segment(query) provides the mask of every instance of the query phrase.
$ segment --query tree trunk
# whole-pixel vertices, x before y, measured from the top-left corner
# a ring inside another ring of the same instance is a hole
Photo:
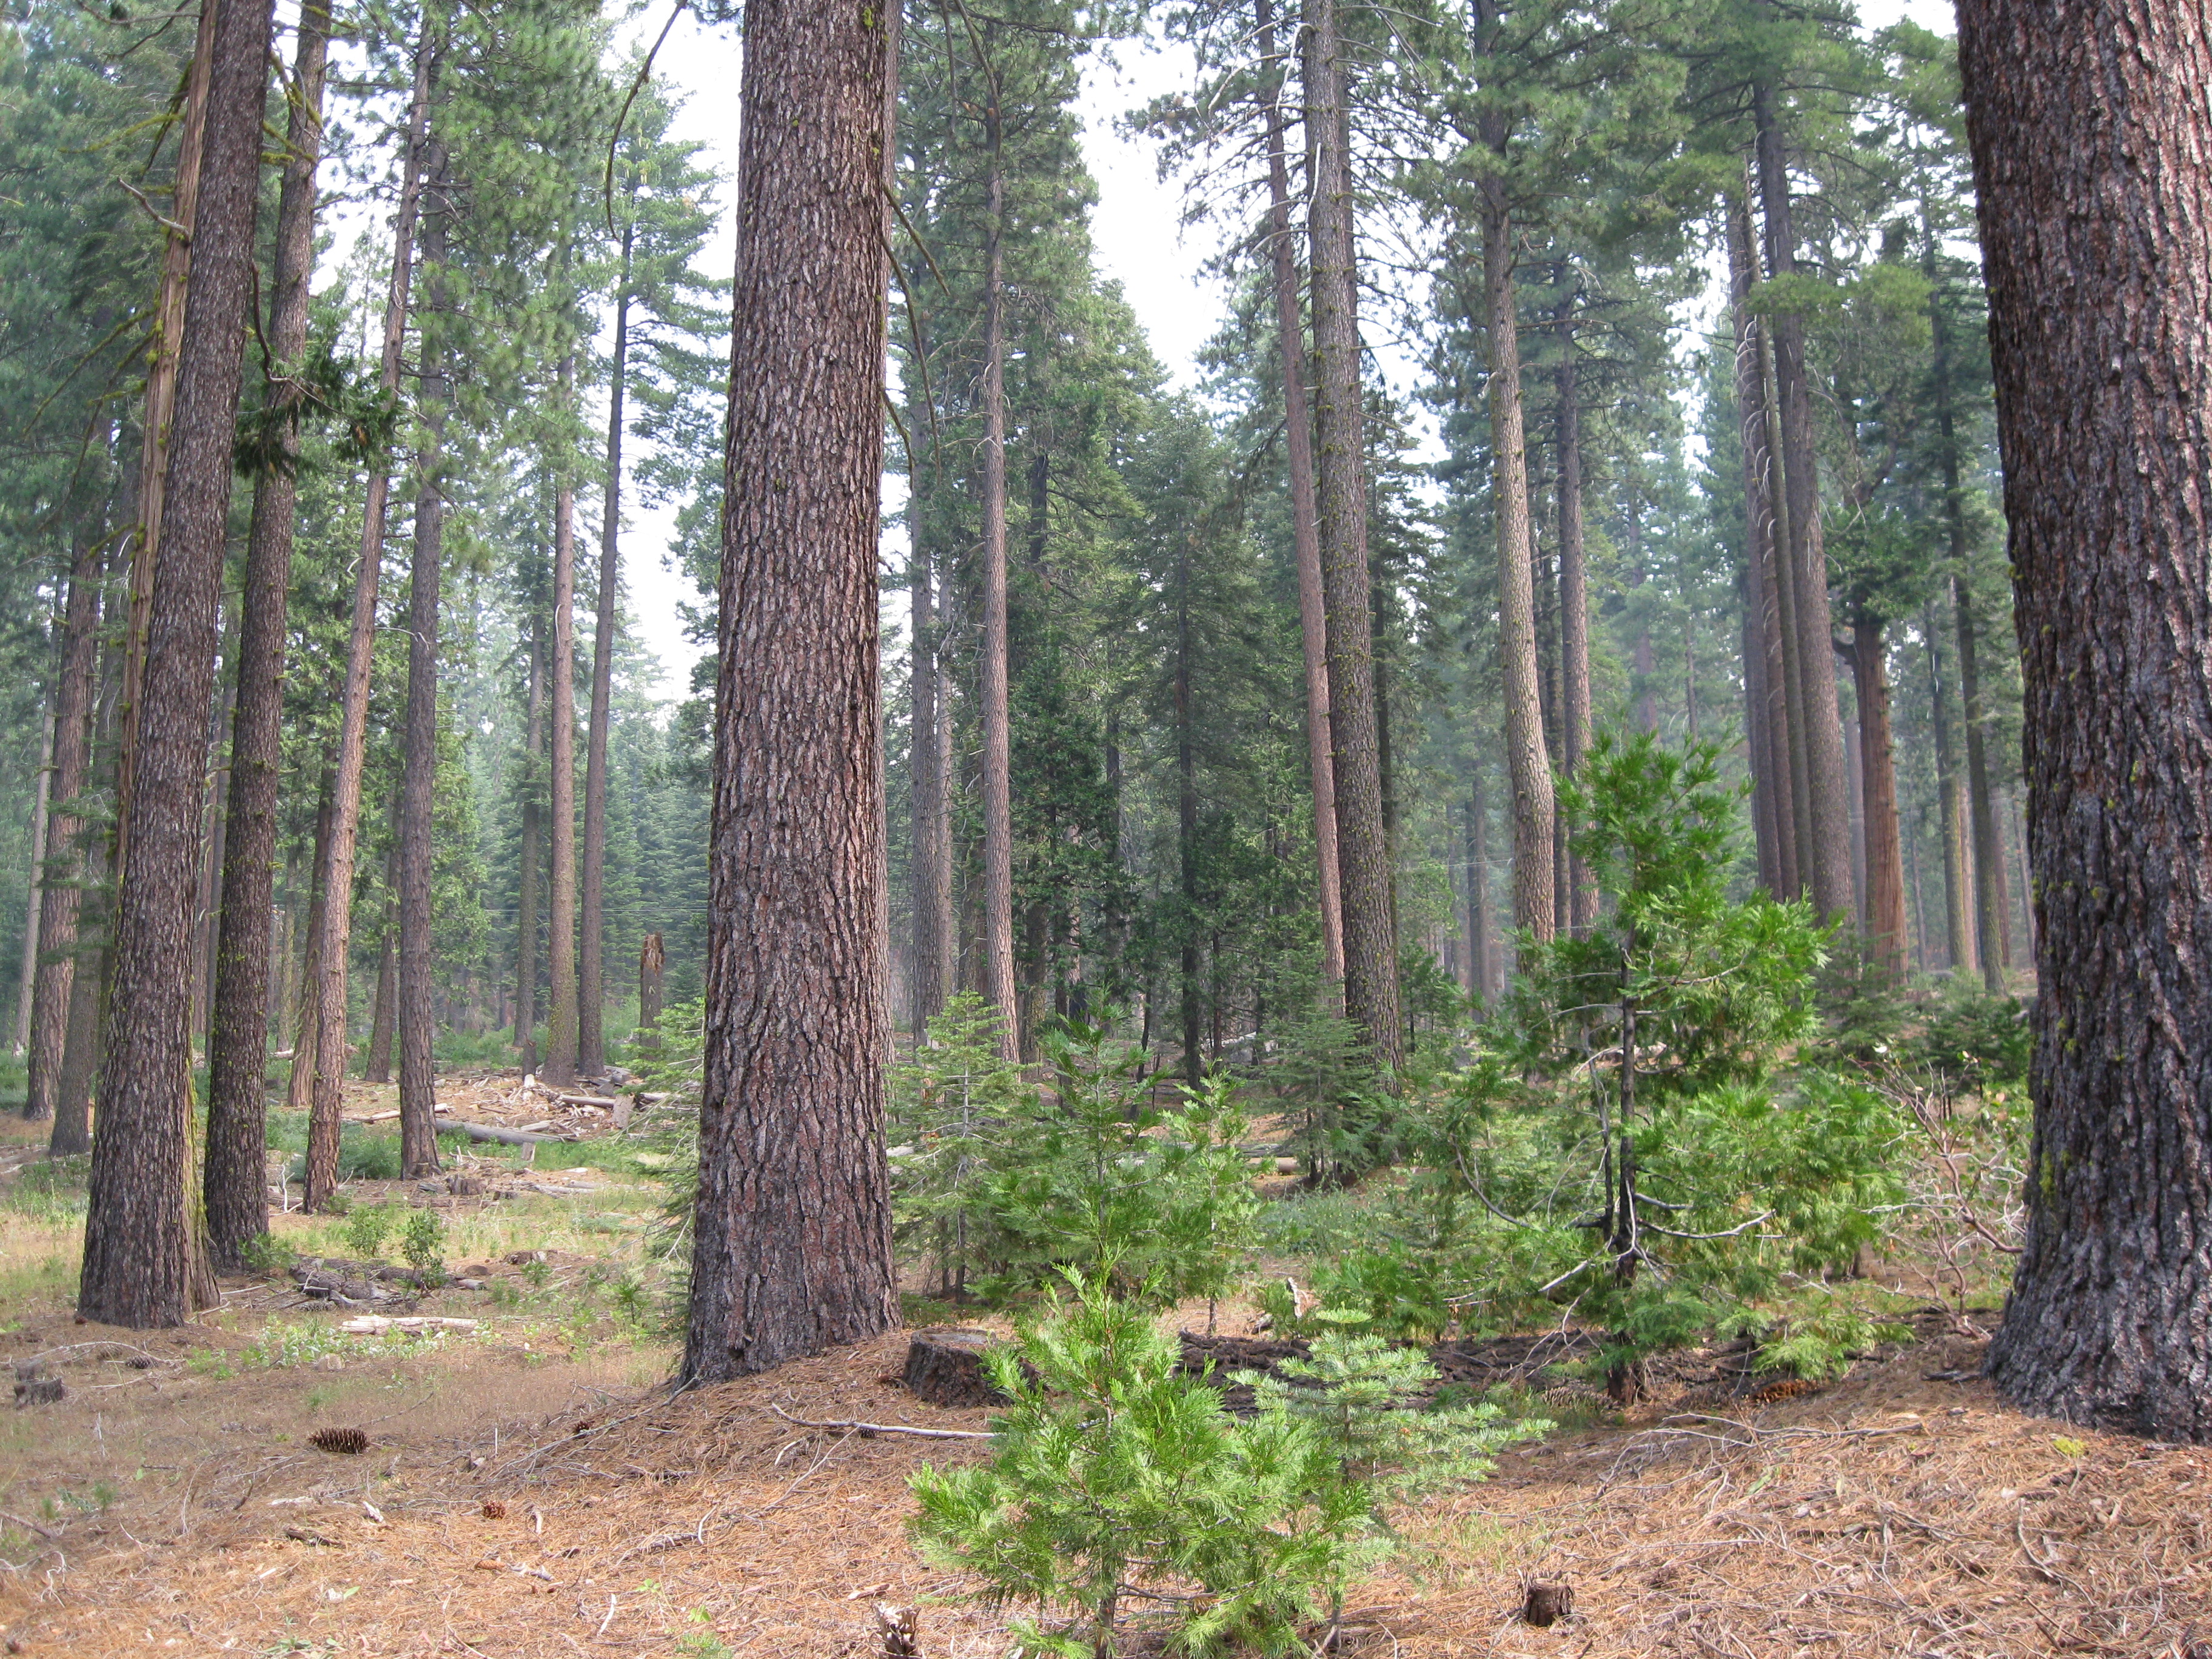
[[[1004,179],[1000,160],[1001,131],[996,73],[987,68],[990,89],[985,124],[988,154],[983,381],[982,516],[983,626],[980,682],[983,838],[983,929],[985,998],[999,1015],[998,1040],[1001,1058],[1015,1060],[1019,1054],[1012,926],[1010,719],[1008,708],[1009,630],[1007,556],[1003,246]]]
[[[656,1054],[659,1051],[659,1032],[662,1017],[665,953],[663,936],[657,932],[647,935],[641,948],[639,973],[640,1009],[637,1028],[637,1042],[641,1050]]]
[[[1313,159],[1309,228],[1313,350],[1316,514],[1326,623],[1347,1019],[1362,1031],[1374,1060],[1394,1072],[1403,1060],[1389,853],[1383,819],[1378,728],[1374,691],[1363,410],[1346,72],[1334,0],[1309,0],[1304,119]]]
[[[1571,293],[1560,304],[1558,319],[1561,357],[1556,381],[1556,435],[1559,472],[1557,489],[1559,544],[1559,561],[1564,764],[1567,775],[1576,775],[1589,747],[1592,732],[1588,601],[1583,508],[1581,413],[1575,340],[1574,295]],[[1571,849],[1568,868],[1570,884],[1566,921],[1579,935],[1595,920],[1597,892],[1588,870]]]
[[[1492,431],[1496,475],[1493,489],[1499,576],[1499,650],[1506,745],[1513,813],[1514,923],[1539,944],[1549,941],[1555,931],[1554,836],[1555,801],[1541,704],[1516,313],[1513,288],[1510,216],[1501,190],[1484,189],[1483,248]]]
[[[2004,973],[2011,965],[2009,908],[1984,735],[1986,711],[1978,667],[1978,623],[1967,573],[1955,570],[1951,583],[1958,647],[1967,767],[1967,787],[1978,927],[1978,953],[1987,992],[2001,995],[2005,989]]]
[[[2197,484],[2212,468],[2212,253],[2201,232],[2212,213],[2212,17],[2193,0],[1965,0],[1959,20],[1968,130],[1977,178],[2018,636],[2024,652],[2024,713],[2039,969],[2030,1083],[2036,1111],[2024,1249],[1988,1367],[2002,1395],[2021,1410],[2168,1440],[2212,1440],[2212,1032],[2202,1018],[2212,955],[2212,867],[2203,859],[2204,825],[2212,818],[2212,686],[2203,669],[2212,634],[2203,583],[2209,532]]]
[[[439,1170],[434,1109],[435,948],[434,929],[434,802],[438,760],[440,645],[447,402],[445,285],[441,278],[452,216],[449,154],[434,136],[426,159],[421,255],[426,288],[419,331],[420,369],[416,404],[424,434],[416,459],[417,477],[408,621],[408,659],[400,794],[393,884],[398,934],[396,987],[402,1177],[414,1181]]]
[[[305,1198],[307,1210],[321,1209],[336,1188],[342,1089],[348,1056],[347,973],[352,922],[351,904],[389,476],[380,469],[368,477],[360,561],[353,597],[327,862],[321,876],[323,921],[313,951],[317,966],[313,996],[317,1026]],[[412,252],[428,131],[428,105],[436,63],[432,31],[426,22],[417,48],[384,331],[380,385],[388,394],[398,392],[413,264]]]
[[[578,1066],[582,1074],[597,1077],[605,1071],[603,973],[605,939],[604,887],[606,847],[607,773],[611,711],[611,672],[619,582],[622,445],[626,386],[630,275],[635,223],[625,222],[615,303],[615,331],[610,368],[610,410],[607,434],[607,475],[604,503],[592,678],[592,709],[587,735],[578,971]]]
[[[1850,915],[1853,903],[1849,834],[1850,805],[1832,653],[1826,564],[1823,543],[1811,386],[1806,359],[1802,319],[1795,313],[1780,313],[1771,320],[1776,387],[1780,415],[1788,557],[1781,561],[1794,598],[1797,635],[1797,694],[1801,706],[1809,839],[1799,846],[1801,873],[1808,878],[1816,914],[1829,919]],[[1771,89],[1762,84],[1753,92],[1760,185],[1770,276],[1783,276],[1796,271],[1796,252],[1784,142],[1774,110]]]
[[[86,1318],[133,1328],[179,1325],[213,1287],[197,1244],[190,1036],[192,899],[201,856],[199,811],[207,761],[234,441],[247,322],[270,12],[267,0],[228,0],[216,16],[194,233],[197,250],[179,341],[173,419],[160,538],[152,554],[153,586],[135,742],[137,775],[130,802],[116,930],[111,1040],[100,1080],[101,1133],[94,1144],[78,1310]]]
[[[1319,536],[1312,421],[1309,404],[1304,319],[1291,218],[1284,100],[1285,75],[1275,66],[1262,100],[1268,161],[1270,258],[1280,370],[1284,385],[1286,454],[1305,678],[1308,751],[1316,853],[1324,1007],[1341,1011],[1345,962],[1327,645],[1327,623]],[[1273,0],[1255,0],[1260,52],[1270,67],[1278,64]]]
[[[556,459],[550,681],[550,737],[548,944],[550,1003],[544,1077],[555,1085],[572,1085],[577,1077],[580,1012],[576,966],[574,652],[574,489],[563,456]],[[560,396],[565,407],[573,396],[573,362],[565,358],[560,367]]]
[[[1940,834],[1942,841],[1948,965],[1962,973],[1972,969],[1972,928],[1960,843],[1960,792],[1951,732],[1948,696],[1941,666],[1941,637],[1933,602],[1923,610],[1922,629],[1929,662],[1930,704],[1938,794]]]
[[[368,1044],[364,1070],[364,1081],[382,1085],[391,1082],[396,1034],[397,962],[395,917],[388,906],[379,953],[379,966]]]
[[[209,1046],[210,1090],[204,1185],[210,1249],[220,1270],[238,1271],[246,1243],[266,1231],[266,1095],[273,887],[282,749],[281,724],[287,617],[297,490],[299,388],[288,382],[270,392],[285,415],[278,436],[279,456],[256,477],[242,603],[215,988]],[[330,13],[326,0],[304,0],[299,17],[276,231],[267,344],[279,365],[301,362],[308,337],[316,191]]]
[[[155,580],[155,559],[165,507],[170,447],[174,432],[174,399],[191,271],[192,238],[204,151],[205,112],[210,90],[219,7],[204,0],[198,21],[193,57],[185,78],[169,228],[166,234],[145,386],[137,502],[138,531],[130,560],[117,767],[112,866],[124,867],[132,790]]]
[[[1200,953],[1196,926],[1200,910],[1196,849],[1198,809],[1191,698],[1190,558],[1192,534],[1186,532],[1177,562],[1176,641],[1173,689],[1176,724],[1177,799],[1177,859],[1184,913],[1179,917],[1182,1064],[1187,1084],[1195,1090],[1202,1081],[1204,1070],[1201,1042],[1202,1002],[1199,982]]]
[[[1903,860],[1899,817],[1886,639],[1882,623],[1862,617],[1854,627],[1854,669],[1859,724],[1868,881],[1866,930],[1869,962],[1891,984],[1902,985],[1905,974],[1905,913]]]
[[[51,779],[54,769],[56,710],[59,690],[58,672],[49,686],[42,722],[39,763],[36,773],[33,823],[29,838],[30,864],[27,879],[26,902],[13,1048],[27,1058],[35,984],[38,975],[51,799]]]
[[[1802,891],[1797,859],[1798,789],[1789,665],[1786,656],[1774,513],[1774,485],[1764,329],[1748,302],[1757,275],[1747,197],[1731,197],[1727,210],[1734,352],[1734,385],[1739,420],[1746,514],[1747,620],[1746,686],[1758,696],[1757,718],[1750,726],[1754,747],[1753,769],[1763,798],[1758,805],[1762,877],[1773,896],[1788,899]]]
[[[295,1033],[287,1090],[287,1110],[312,1112],[321,1012],[319,999],[320,951],[325,926],[330,852],[335,812],[336,767],[327,761],[320,778],[310,869],[312,892],[305,930]]]
[[[106,537],[87,536],[72,565],[62,624],[62,651],[54,699],[51,781],[40,865],[36,933],[39,957],[33,987],[32,1025],[27,1050],[27,1083],[24,1117],[32,1121],[55,1118],[67,1038],[69,1011],[78,965],[76,956],[86,866],[80,842],[85,830],[78,803],[88,781],[101,580]]]
[[[542,633],[543,618],[533,621],[529,658],[525,743],[526,785],[521,811],[516,952],[514,1039],[526,1073],[535,1073],[538,1063],[536,1033],[540,874],[543,860],[539,769],[544,749],[544,675]]]
[[[911,969],[913,1030],[916,1044],[926,1042],[929,1021],[941,1013],[955,984],[957,940],[952,914],[951,849],[948,807],[949,730],[939,647],[942,635],[934,614],[934,578],[921,513],[921,476],[919,465],[910,468],[910,496],[916,502],[910,578],[913,618],[910,659],[913,714],[910,757],[912,876],[914,927]]]
[[[1486,1001],[1497,991],[1493,963],[1492,929],[1489,900],[1489,864],[1487,854],[1487,806],[1481,769],[1478,766],[1474,770],[1468,807],[1468,946],[1474,994]]]
[[[694,1255],[683,1376],[699,1382],[749,1374],[897,1324],[881,1072],[886,1042],[877,572],[888,231],[881,173],[892,148],[888,93],[896,21],[823,0],[755,0],[746,12],[743,139],[722,564],[705,1056]]]

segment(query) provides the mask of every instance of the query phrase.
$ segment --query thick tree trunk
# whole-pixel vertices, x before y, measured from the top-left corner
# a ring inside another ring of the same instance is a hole
[[[1268,161],[1270,265],[1276,316],[1279,360],[1284,385],[1286,457],[1305,676],[1308,752],[1316,854],[1324,1006],[1334,1011],[1341,1008],[1345,962],[1328,678],[1327,617],[1322,568],[1304,324],[1292,227],[1284,104],[1285,75],[1279,65],[1273,0],[1255,0],[1260,52],[1272,75],[1262,100]]]
[[[1554,866],[1555,801],[1540,690],[1533,563],[1516,313],[1512,278],[1511,222],[1501,191],[1486,188],[1483,211],[1483,248],[1492,431],[1496,477],[1492,491],[1498,558],[1500,665],[1508,768],[1512,793],[1514,922],[1540,945],[1552,939],[1556,927]]]
[[[1373,672],[1361,365],[1346,72],[1334,0],[1309,0],[1304,119],[1313,159],[1309,228],[1317,526],[1326,621],[1346,1018],[1363,1032],[1374,1060],[1394,1072],[1404,1058],[1389,852],[1385,828]]]
[[[38,893],[38,960],[33,982],[24,1117],[32,1121],[52,1121],[57,1114],[71,995],[78,969],[76,952],[85,867],[81,842],[85,829],[78,801],[88,783],[101,582],[106,537],[87,536],[73,562],[62,622],[62,649],[54,697],[51,779]]]
[[[422,318],[417,407],[424,431],[419,451],[408,620],[408,657],[403,755],[393,885],[398,933],[396,987],[402,1177],[412,1180],[434,1174],[439,1167],[434,1109],[435,945],[434,930],[434,802],[438,759],[440,648],[447,400],[445,290],[441,278],[452,216],[449,156],[434,137],[426,159],[422,258],[426,288]]]
[[[348,1057],[347,974],[352,920],[351,904],[389,476],[380,470],[368,477],[359,567],[353,597],[327,860],[319,874],[324,914],[315,945],[316,982],[312,990],[317,1025],[305,1197],[307,1209],[320,1209],[336,1189],[342,1089]],[[396,396],[400,382],[431,88],[435,72],[434,36],[426,23],[416,54],[382,346],[380,386]]]
[[[246,1244],[266,1231],[266,1089],[273,892],[282,744],[281,724],[287,612],[295,520],[299,388],[283,384],[271,392],[287,415],[278,437],[282,456],[256,478],[241,612],[215,989],[209,1047],[210,1098],[204,1188],[211,1254],[219,1270],[241,1269]],[[279,365],[299,364],[307,342],[324,82],[330,21],[327,0],[304,0],[299,17],[276,229],[268,344]]]
[[[2212,809],[2212,614],[2203,575],[2212,549],[2200,485],[2212,467],[2212,17],[2191,0],[1964,0],[1959,31],[1985,269],[2018,636],[2024,653],[2024,720],[2039,940],[2031,1087],[2036,1109],[2024,1251],[1988,1366],[2002,1396],[2026,1411],[2172,1440],[2212,1440],[2212,1030],[2201,1015],[2212,994],[2212,870],[2203,853]]]
[[[1590,745],[1592,732],[1588,596],[1583,510],[1581,411],[1575,338],[1574,295],[1571,293],[1561,302],[1557,319],[1561,355],[1556,382],[1556,437],[1559,471],[1557,489],[1564,769],[1569,776],[1576,775]],[[1596,919],[1597,891],[1586,867],[1569,852],[1569,899],[1565,921],[1579,935]]]
[[[549,874],[547,955],[550,981],[546,1051],[543,1071],[547,1081],[558,1085],[574,1084],[577,1077],[580,1012],[576,970],[574,647],[574,488],[563,459],[556,461],[550,678]],[[572,398],[573,363],[565,359],[560,366],[560,395],[564,404]]]
[[[1854,627],[1854,670],[1859,725],[1868,882],[1866,929],[1869,963],[1894,985],[1904,983],[1906,941],[1903,857],[1899,830],[1886,634],[1881,623],[1861,618]]]
[[[981,479],[983,623],[980,670],[983,840],[983,975],[985,1000],[997,1011],[999,1051],[1009,1061],[1019,1057],[1019,1038],[1012,931],[1010,715],[1008,708],[1009,635],[1007,555],[1003,246],[1004,179],[1000,161],[1000,121],[996,77],[992,75],[986,126],[988,153],[982,397],[985,425]]]
[[[1772,319],[1772,338],[1784,471],[1787,558],[1781,561],[1794,598],[1797,635],[1797,690],[1802,716],[1809,839],[1799,846],[1801,872],[1806,877],[1816,912],[1826,919],[1850,915],[1853,902],[1849,836],[1850,804],[1836,684],[1813,414],[1813,391],[1807,365],[1802,319],[1787,312]],[[1784,143],[1769,88],[1762,84],[1754,90],[1760,186],[1770,276],[1788,276],[1796,270],[1796,248]]]
[[[587,732],[578,971],[578,1066],[581,1074],[597,1077],[605,1071],[604,1024],[605,872],[607,829],[608,757],[611,711],[611,674],[620,574],[621,471],[627,370],[630,276],[635,221],[624,224],[615,303],[615,331],[611,355],[606,467],[592,677],[592,710]]]
[[[112,866],[123,868],[129,830],[129,810],[137,769],[137,746],[155,581],[155,558],[165,507],[169,451],[174,428],[174,399],[191,271],[192,238],[204,143],[204,118],[211,82],[219,7],[203,0],[184,94],[168,231],[165,236],[145,386],[137,504],[138,531],[131,554],[118,728]]]
[[[747,9],[744,125],[722,568],[705,1054],[698,1195],[684,1376],[699,1382],[749,1374],[897,1324],[881,1066],[887,1045],[877,588],[887,234],[881,170],[892,147],[887,88],[896,25],[884,15],[819,0],[757,0]]]
[[[197,250],[179,343],[173,422],[134,744],[137,763],[117,915],[111,1042],[101,1074],[100,1133],[94,1149],[78,1311],[89,1320],[137,1328],[179,1325],[211,1286],[196,1243],[190,1036],[191,902],[201,858],[199,811],[208,753],[225,533],[250,291],[270,10],[267,0],[225,0],[216,17],[194,234]]]

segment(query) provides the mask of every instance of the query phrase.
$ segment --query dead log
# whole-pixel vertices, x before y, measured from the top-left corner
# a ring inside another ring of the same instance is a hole
[[[514,1146],[531,1146],[542,1143],[563,1141],[571,1138],[566,1135],[539,1133],[524,1130],[457,1121],[449,1126],[465,1134],[473,1140]]]
[[[981,1356],[998,1340],[987,1331],[963,1328],[933,1328],[916,1332],[910,1339],[901,1381],[907,1391],[929,1403],[947,1407],[969,1407],[1006,1403],[1006,1397],[991,1381]]]

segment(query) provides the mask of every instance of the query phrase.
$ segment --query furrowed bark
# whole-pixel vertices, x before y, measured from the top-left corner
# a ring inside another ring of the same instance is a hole
[[[2021,650],[2038,970],[2030,1079],[2035,1110],[2024,1248],[1988,1367],[2003,1399],[2036,1413],[2172,1440],[2212,1440],[2212,866],[2203,855],[2212,815],[2212,597],[2204,580],[2212,526],[2203,484],[2212,467],[2212,17],[2194,0],[1963,0],[1959,36],[1986,278],[2016,627]]]
[[[78,1310],[85,1318],[132,1328],[178,1325],[212,1290],[197,1237],[198,1194],[192,1165],[190,1011],[194,897],[202,854],[200,814],[209,746],[226,524],[249,300],[270,9],[266,0],[223,0],[215,19],[194,230],[195,263],[184,310],[161,532],[151,557],[153,580],[136,729],[136,786],[131,790],[117,915],[111,1041],[100,1076],[100,1133],[94,1147]]]
[[[895,27],[880,12],[813,0],[756,0],[747,8],[737,264],[720,597],[705,1054],[691,1291],[682,1375],[698,1382],[749,1374],[896,1324],[882,1070],[887,1043],[877,573],[888,237],[882,173],[892,143],[887,90]]]
[[[209,1049],[210,1094],[204,1188],[210,1251],[219,1270],[237,1271],[247,1242],[266,1231],[266,1073],[285,640],[297,491],[299,386],[281,382],[270,393],[284,414],[278,458],[256,478],[240,621],[226,837]],[[304,0],[299,17],[276,238],[267,344],[279,365],[301,363],[308,337],[317,173],[330,18],[326,0]]]
[[[1262,100],[1268,159],[1270,268],[1275,306],[1279,358],[1284,385],[1286,454],[1305,678],[1308,754],[1315,840],[1324,1005],[1334,1012],[1341,1009],[1345,963],[1329,694],[1326,611],[1318,528],[1312,420],[1307,388],[1308,362],[1292,225],[1284,106],[1285,74],[1277,66]],[[1260,51],[1264,62],[1278,64],[1273,0],[1255,0]]]
[[[1334,0],[1308,0],[1304,118],[1314,160],[1309,228],[1317,526],[1328,637],[1329,696],[1347,1019],[1360,1030],[1376,1062],[1394,1072],[1403,1060],[1403,1041],[1389,852],[1384,821],[1374,671],[1358,294],[1345,68]]]
[[[1783,457],[1787,558],[1779,560],[1793,595],[1797,635],[1796,688],[1802,714],[1808,839],[1799,845],[1800,862],[1817,915],[1831,919],[1852,914],[1849,798],[1833,659],[1810,381],[1801,316],[1784,312],[1772,319],[1772,345]],[[1796,247],[1784,143],[1770,88],[1762,84],[1754,90],[1754,117],[1758,129],[1758,170],[1770,275],[1786,276],[1796,270]]]

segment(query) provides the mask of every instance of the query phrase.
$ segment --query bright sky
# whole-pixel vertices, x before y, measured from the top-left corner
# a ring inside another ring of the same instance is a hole
[[[1119,283],[1159,358],[1178,386],[1195,386],[1197,353],[1217,327],[1224,307],[1221,286],[1195,274],[1215,248],[1207,228],[1182,234],[1180,185],[1158,179],[1155,145],[1116,133],[1120,114],[1188,81],[1188,54],[1133,43],[1107,59],[1095,58],[1085,72],[1079,106],[1085,125],[1084,152],[1100,192],[1092,228],[1101,273]],[[678,20],[655,65],[689,100],[675,124],[674,135],[702,143],[704,160],[729,179],[737,170],[740,58],[733,26],[703,25],[688,10]],[[662,555],[672,532],[673,514],[632,511],[624,535],[629,612],[633,630],[662,663],[664,695],[676,695],[692,658],[677,607],[693,597],[684,580],[668,568]],[[1908,17],[1933,30],[1948,33],[1955,27],[1950,0],[1860,0],[1862,21],[1871,29]],[[704,262],[714,271],[728,270],[733,248],[727,219]],[[1400,353],[1377,353],[1396,391],[1408,390],[1413,366]],[[656,6],[635,27],[657,31],[667,13]]]

